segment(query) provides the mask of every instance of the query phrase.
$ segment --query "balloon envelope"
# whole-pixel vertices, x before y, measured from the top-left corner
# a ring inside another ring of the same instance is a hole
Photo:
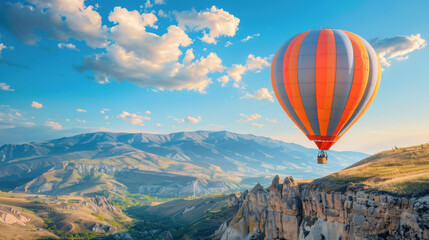
[[[373,100],[378,90],[381,76],[381,68],[376,52],[366,40],[353,33],[337,29],[318,29],[301,33],[290,39],[280,47],[274,57],[271,67],[271,78],[274,91],[277,99],[287,114],[309,139],[315,142],[319,149],[328,150],[362,115],[367,109]]]

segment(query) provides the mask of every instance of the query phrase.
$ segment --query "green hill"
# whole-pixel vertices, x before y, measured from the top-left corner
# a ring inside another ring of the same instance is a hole
[[[364,159],[345,169],[329,175],[318,180],[326,180],[336,185],[336,189],[352,183],[359,184],[379,190],[400,194],[406,194],[419,193],[429,191],[429,144],[422,144],[422,145],[400,148],[395,147],[393,150],[384,151]]]

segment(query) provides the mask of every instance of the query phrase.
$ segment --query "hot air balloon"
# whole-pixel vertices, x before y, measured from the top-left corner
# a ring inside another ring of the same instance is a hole
[[[286,113],[296,125],[310,140],[315,142],[320,151],[318,155],[318,164],[327,163],[328,157],[325,151],[330,149],[364,113],[373,101],[380,85],[381,71],[380,63],[376,52],[366,40],[355,34],[347,31],[336,29],[318,29],[303,32],[291,38],[280,47],[274,56],[271,67],[271,78],[273,89],[278,101]]]

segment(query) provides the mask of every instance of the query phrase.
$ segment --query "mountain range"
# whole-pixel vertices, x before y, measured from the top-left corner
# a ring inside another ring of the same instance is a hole
[[[258,182],[268,183],[273,175],[290,175],[300,179],[317,178],[342,169],[368,156],[367,154],[356,152],[345,152],[329,151],[329,164],[319,165],[316,162],[317,149],[311,149],[299,145],[248,134],[241,134],[225,131],[214,132],[206,131],[195,131],[166,134],[97,132],[77,135],[38,143],[34,142],[23,144],[6,144],[0,147],[0,190],[5,191],[15,190],[33,193],[56,194],[81,194],[106,190],[116,194],[127,192],[167,196],[176,194],[193,195],[233,191],[253,185]]]

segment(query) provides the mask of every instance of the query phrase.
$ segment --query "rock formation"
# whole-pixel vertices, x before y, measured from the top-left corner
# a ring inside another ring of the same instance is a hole
[[[17,224],[23,226],[27,225],[25,223],[31,220],[28,218],[15,208],[4,206],[0,206],[0,222],[4,223],[8,225]]]
[[[289,240],[300,239],[304,240],[317,239],[429,239],[429,195],[421,197],[405,196],[397,196],[371,189],[355,186],[351,186],[341,192],[329,192],[322,189],[313,184],[306,184],[298,185],[292,177],[286,177],[283,182],[277,175],[272,182],[268,192],[260,185],[255,186],[244,199],[241,207],[223,235],[221,240],[261,239],[272,240],[285,239]]]

